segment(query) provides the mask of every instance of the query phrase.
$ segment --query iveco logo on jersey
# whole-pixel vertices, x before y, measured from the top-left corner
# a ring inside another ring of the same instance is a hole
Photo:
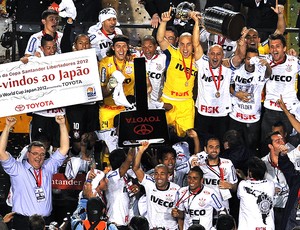
[[[186,212],[186,214],[189,214],[191,216],[202,216],[206,214],[206,213],[205,209],[199,210],[188,209]]]
[[[158,79],[161,79],[161,75],[162,76],[160,73],[150,72],[149,70],[148,75],[150,78]]]
[[[236,76],[235,81],[246,84],[247,83],[251,83],[253,79],[253,77],[252,77],[248,79],[244,78],[240,76]]]
[[[212,179],[204,178],[204,184],[209,185],[218,185],[219,184],[219,180],[217,179]]]
[[[200,107],[200,111],[202,112],[211,113],[219,113],[219,106],[209,106],[201,105]]]
[[[103,42],[99,44],[100,49],[105,49],[111,46],[112,44],[112,42]]]
[[[150,200],[153,202],[158,204],[159,205],[163,206],[167,208],[169,208],[173,207],[174,203],[175,202],[171,202],[165,201],[152,195],[151,194]]]
[[[181,71],[186,71],[184,70],[186,69],[186,70],[189,74],[190,71],[190,68],[186,67],[186,68],[184,68],[185,67],[181,65],[183,64],[177,63],[175,69],[177,69]],[[198,75],[198,71],[194,71],[192,68],[192,74],[191,75],[196,77]]]
[[[207,76],[204,74],[201,79],[207,82],[213,82],[214,81],[212,77],[213,76]],[[224,78],[223,74],[222,76],[221,74],[220,80],[222,81]]]
[[[292,76],[287,76],[281,75],[283,76],[279,75],[271,75],[269,79],[271,80],[285,82],[290,82],[292,80]]]

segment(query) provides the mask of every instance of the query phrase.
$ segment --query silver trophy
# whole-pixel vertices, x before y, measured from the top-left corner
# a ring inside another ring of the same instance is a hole
[[[204,13],[200,13],[201,18],[202,22],[201,23],[205,28],[209,32],[215,34],[219,34],[233,41],[235,41],[239,39],[241,35],[242,30],[245,25],[245,18],[241,13],[232,11],[221,7],[213,6],[215,7],[210,7],[206,9]],[[189,13],[195,9],[195,5],[186,1],[179,4],[175,9],[175,17],[186,23],[190,18]]]

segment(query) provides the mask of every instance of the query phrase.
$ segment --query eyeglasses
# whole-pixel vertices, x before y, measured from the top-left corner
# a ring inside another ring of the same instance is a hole
[[[33,152],[29,151],[33,156],[36,156],[45,157],[46,154],[44,153]]]

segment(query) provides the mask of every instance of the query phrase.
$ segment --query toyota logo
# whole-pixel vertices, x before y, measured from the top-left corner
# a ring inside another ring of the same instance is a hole
[[[17,105],[15,108],[15,110],[19,112],[24,110],[25,108],[25,106],[23,105]]]
[[[146,124],[141,124],[136,126],[135,126],[133,131],[135,131],[133,132],[139,135],[147,135],[153,132],[153,126]]]

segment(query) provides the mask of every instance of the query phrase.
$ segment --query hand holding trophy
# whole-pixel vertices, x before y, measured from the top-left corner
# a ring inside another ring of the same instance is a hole
[[[206,9],[204,13],[197,12],[199,16],[197,17],[201,19],[200,24],[205,27],[208,32],[215,34],[219,34],[233,41],[240,39],[242,28],[245,27],[245,18],[241,13],[232,11],[221,7],[213,6],[215,7],[210,7]],[[185,1],[179,4],[174,10],[176,18],[181,20],[185,22],[192,18],[190,13],[193,12],[195,8],[194,4]]]

